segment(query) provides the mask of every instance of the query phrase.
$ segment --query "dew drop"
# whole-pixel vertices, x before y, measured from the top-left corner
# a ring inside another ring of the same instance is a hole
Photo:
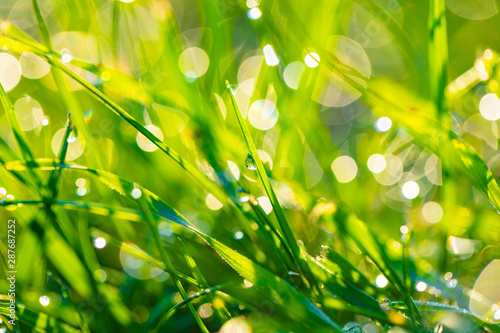
[[[73,130],[68,137],[67,141],[68,143],[72,143],[76,141],[77,139],[77,135]]]
[[[257,169],[253,156],[249,153],[246,158],[245,160],[245,164],[248,169],[253,171]]]
[[[444,326],[441,324],[439,324],[435,326],[433,331],[435,332],[433,333],[442,333],[444,329]]]
[[[385,311],[387,311],[391,309],[391,301],[388,299],[383,299],[380,303],[380,307]]]

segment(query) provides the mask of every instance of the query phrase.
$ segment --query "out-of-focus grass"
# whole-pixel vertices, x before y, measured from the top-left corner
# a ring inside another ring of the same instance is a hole
[[[219,1],[48,1],[8,0],[0,4],[0,95],[3,113],[0,122],[0,192],[2,272],[7,273],[7,220],[17,219],[16,276],[17,325],[8,326],[8,281],[0,280],[2,331],[157,332],[211,331],[232,332],[498,332],[500,319],[499,250],[498,121],[500,114],[498,59],[500,23],[494,3],[452,0],[408,1]]]

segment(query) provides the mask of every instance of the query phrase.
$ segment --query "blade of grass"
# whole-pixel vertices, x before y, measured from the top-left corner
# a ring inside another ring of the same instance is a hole
[[[157,226],[157,220],[153,216],[149,209],[148,204],[150,201],[148,194],[144,193],[138,200],[142,211],[151,230],[155,244],[165,265],[165,269],[170,275],[176,287],[184,300],[188,298],[188,296],[183,286],[175,272],[175,270],[167,254],[160,236]],[[190,303],[188,303],[188,307],[196,322],[200,328],[202,332],[210,333],[209,332],[193,305]]]
[[[232,105],[249,151],[249,153],[255,164],[259,178],[265,190],[267,195],[270,200],[280,228],[284,235],[283,244],[288,250],[287,252],[291,254],[291,258],[299,272],[302,272],[301,276],[304,280],[304,273],[309,273],[307,265],[300,263],[300,250],[292,231],[287,221],[277,197],[272,187],[262,162],[259,156],[255,145],[249,131],[246,121],[243,117],[234,97],[234,92],[231,85],[226,81],[227,90],[231,99]],[[312,274],[307,274],[308,276],[312,278]]]
[[[194,277],[202,287],[205,289],[210,287],[204,277],[195,261],[185,245],[182,241],[180,237],[176,237],[181,247],[184,254],[185,259],[188,264]],[[229,320],[231,316],[229,312],[225,306],[223,306],[214,310],[219,318],[220,318],[221,322],[225,322]],[[213,301],[213,297],[209,296],[209,300]],[[198,290],[201,292],[201,288]]]
[[[30,310],[23,305],[18,302],[16,304],[16,319],[25,324],[31,328],[35,331],[42,332],[63,332],[72,333],[81,332],[81,331],[70,325],[64,322],[46,314],[42,312]],[[0,304],[0,314],[6,316],[10,316],[10,309],[7,307],[12,303],[3,301]]]
[[[446,8],[444,0],[429,0],[429,12],[428,27],[430,36],[429,43],[429,50],[428,54],[431,97],[436,106],[438,119],[444,116],[447,112],[445,104],[445,90],[447,85],[448,75],[447,71],[448,63],[448,45],[446,19]]]
[[[176,304],[171,308],[168,311],[157,324],[151,332],[158,332],[162,327],[175,313],[178,309],[187,304],[189,305],[191,302],[201,297],[214,293],[229,284],[218,285],[213,287],[207,288],[191,296]]]
[[[130,310],[125,305],[117,293],[114,292],[108,284],[102,282],[102,280],[94,273],[92,275],[97,286],[98,292],[105,298],[109,305],[109,309],[111,313],[118,322],[125,326],[129,325],[131,321],[131,317]],[[80,245],[82,249],[82,257],[91,272],[95,272],[101,269],[101,267],[97,258],[94,248],[90,242],[90,236],[88,230],[88,223],[83,214],[79,216],[77,223],[78,233],[80,237]]]
[[[339,207],[334,214],[334,219],[340,232],[353,240],[357,247],[369,256],[380,270],[393,285],[409,308],[410,312],[410,317],[417,323],[421,321],[422,317],[411,295],[403,282],[394,269],[383,251],[381,246],[365,224],[352,214]]]

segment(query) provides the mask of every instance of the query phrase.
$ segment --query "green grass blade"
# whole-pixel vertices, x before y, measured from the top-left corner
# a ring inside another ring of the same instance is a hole
[[[284,236],[284,245],[289,249],[292,254],[292,259],[297,266],[298,271],[302,269],[302,268],[298,262],[300,255],[300,251],[295,238],[287,221],[277,197],[272,187],[262,162],[259,156],[255,145],[252,138],[245,119],[244,119],[234,97],[234,92],[228,81],[226,81],[227,89],[240,127],[251,156],[256,166],[259,178],[273,207],[274,212],[281,230]]]
[[[74,126],[71,120],[71,114],[69,113],[67,117],[67,123],[60,147],[58,156],[59,156],[57,164],[65,164],[65,161],[69,143],[68,140],[72,131],[74,130]],[[49,178],[47,186],[51,193],[51,197],[53,201],[57,197],[58,187],[58,183],[61,173],[62,169],[55,166],[51,172]]]
[[[437,107],[438,119],[447,114],[445,103],[446,101],[445,94],[448,78],[448,45],[446,19],[446,8],[444,0],[430,0],[428,26],[430,35],[428,56],[431,97]]]
[[[355,242],[356,246],[369,256],[375,264],[391,283],[402,297],[410,310],[411,318],[418,323],[422,318],[420,313],[414,302],[412,297],[405,285],[394,269],[383,251],[381,246],[365,224],[352,214],[339,208],[334,215],[334,218],[339,230],[342,234],[347,236]]]
[[[210,288],[210,287],[192,256],[183,242],[180,237],[176,237],[181,247],[184,254],[184,257],[189,266],[194,277],[200,285],[204,288]],[[225,306],[223,306],[219,309],[215,309],[215,311],[222,322],[225,322],[231,318],[231,316],[229,312]],[[210,295],[209,299],[214,299]],[[199,291],[202,292],[202,290]]]
[[[92,296],[93,292],[87,271],[80,259],[73,249],[55,229],[46,222],[44,226],[45,230],[43,239],[45,254],[61,274],[78,293],[83,297],[88,298]]]
[[[158,332],[162,327],[175,313],[178,309],[187,304],[189,305],[191,302],[201,297],[214,293],[227,285],[228,284],[218,285],[213,287],[207,288],[193,295],[188,297],[182,301],[176,304],[171,308],[167,312],[158,323],[153,330],[153,332]]]
[[[71,333],[82,332],[74,327],[64,322],[46,314],[42,312],[34,311],[27,308],[23,305],[18,303],[16,305],[16,319],[25,324],[32,329],[37,332],[58,332]],[[3,301],[0,304],[0,314],[6,316],[10,316],[10,311],[7,307],[12,303]]]
[[[149,208],[150,199],[147,193],[144,193],[138,200],[147,222],[151,230],[155,244],[165,265],[165,269],[170,275],[176,287],[184,300],[188,298],[187,294],[175,271],[174,267],[167,254],[163,243],[160,236],[157,226],[157,220],[153,216]],[[189,302],[187,305],[196,322],[200,328],[202,332],[209,332],[193,305]]]

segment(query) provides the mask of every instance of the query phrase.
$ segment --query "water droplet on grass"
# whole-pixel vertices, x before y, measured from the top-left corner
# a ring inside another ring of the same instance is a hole
[[[387,311],[391,309],[391,301],[388,299],[383,299],[380,303],[380,307],[385,311]]]
[[[257,169],[253,156],[249,153],[246,158],[245,160],[245,164],[248,169],[253,171]]]
[[[444,326],[441,324],[439,324],[435,326],[433,331],[435,332],[433,333],[442,333],[444,329]]]

